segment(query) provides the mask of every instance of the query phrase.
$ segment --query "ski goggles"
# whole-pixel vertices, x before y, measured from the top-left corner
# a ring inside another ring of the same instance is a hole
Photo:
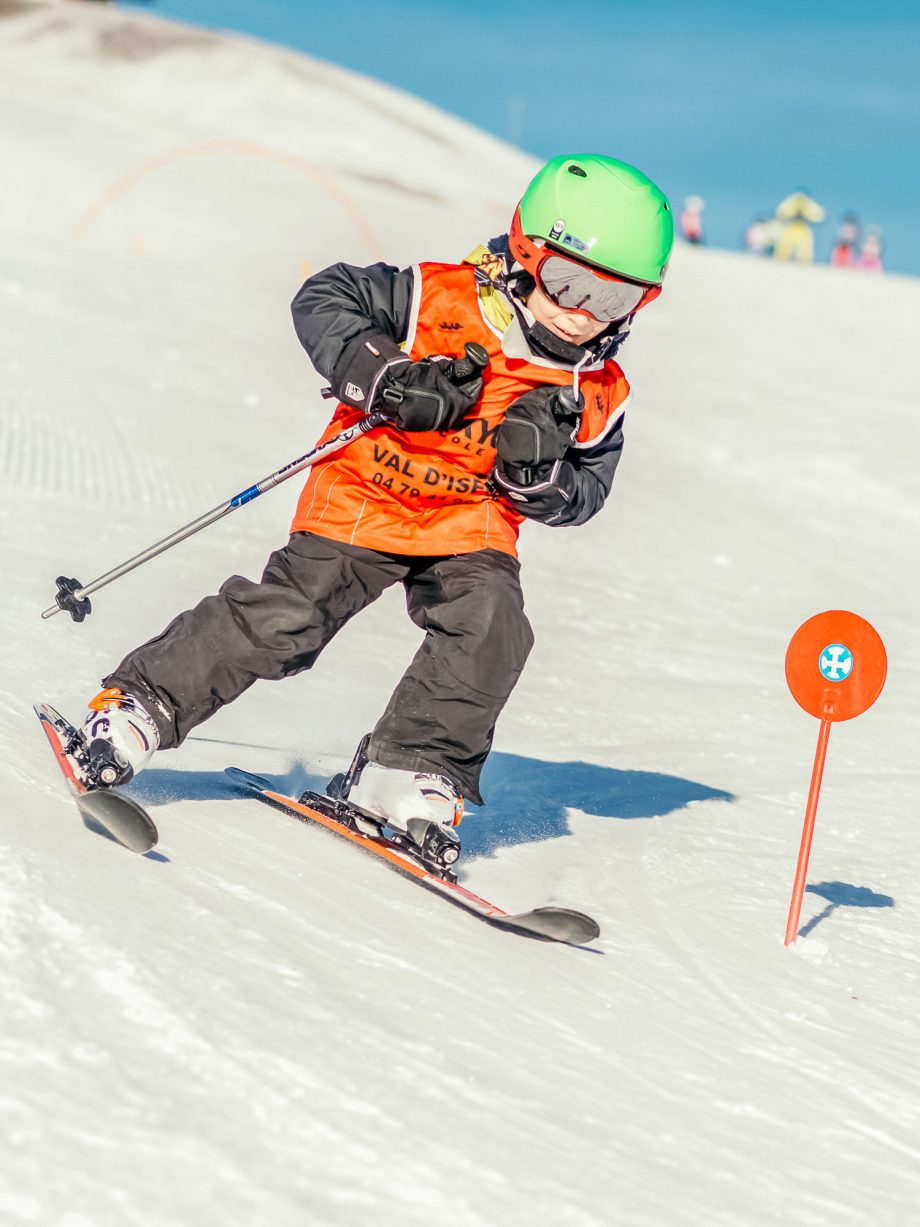
[[[539,287],[550,300],[562,309],[586,312],[600,322],[608,323],[620,320],[633,313],[652,296],[649,292],[658,288],[621,280],[594,270],[560,255],[547,254],[539,262],[535,275]]]

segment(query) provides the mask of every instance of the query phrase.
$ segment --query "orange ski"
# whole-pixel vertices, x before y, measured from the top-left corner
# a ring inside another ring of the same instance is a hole
[[[241,789],[309,824],[319,825],[377,857],[394,869],[467,911],[499,927],[534,937],[575,945],[582,945],[599,937],[599,926],[592,918],[578,911],[554,906],[540,907],[524,913],[511,914],[468,890],[457,882],[426,867],[405,848],[383,833],[367,834],[357,828],[353,816],[354,812],[348,804],[313,792],[305,792],[298,800],[273,790],[271,781],[237,768],[228,768],[224,771]]]

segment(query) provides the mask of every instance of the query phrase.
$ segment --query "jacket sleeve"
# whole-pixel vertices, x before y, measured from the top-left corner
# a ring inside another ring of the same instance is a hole
[[[601,509],[612,488],[615,472],[621,456],[624,442],[622,417],[618,426],[591,448],[570,448],[563,459],[557,461],[545,479],[527,487],[514,485],[503,476],[499,465],[493,473],[494,484],[521,515],[551,526],[579,525],[588,521]]]
[[[338,263],[309,278],[291,302],[295,332],[319,374],[330,381],[344,348],[362,333],[387,334],[396,342],[404,342],[408,333],[414,287],[414,276],[411,269],[401,270],[382,263],[361,267]]]

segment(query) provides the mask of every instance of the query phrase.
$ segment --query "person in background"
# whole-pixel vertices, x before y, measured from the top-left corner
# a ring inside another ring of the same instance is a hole
[[[705,205],[703,198],[697,195],[692,195],[685,198],[680,218],[680,229],[681,237],[687,242],[693,244],[700,244],[704,241],[702,216]]]
[[[860,228],[857,216],[853,213],[843,214],[837,233],[837,238],[831,252],[830,262],[834,267],[850,268],[855,267],[857,260],[857,245],[859,240]]]
[[[774,228],[772,223],[763,215],[758,215],[752,220],[744,234],[743,245],[745,250],[751,254],[759,256],[768,256],[772,255],[775,242]]]
[[[787,196],[777,208],[775,214],[780,230],[774,254],[777,260],[810,264],[814,261],[814,239],[812,227],[825,221],[825,210],[803,190],[799,189]]]
[[[855,267],[868,271],[883,272],[884,268],[882,257],[882,235],[878,227],[868,227],[863,239],[859,255],[855,263]]]

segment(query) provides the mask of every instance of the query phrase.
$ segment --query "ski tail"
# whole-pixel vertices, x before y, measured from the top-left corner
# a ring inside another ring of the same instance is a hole
[[[76,731],[54,708],[47,704],[35,704],[33,709],[38,717],[59,767],[72,793],[78,796],[86,793],[88,788],[78,774],[72,759],[68,756],[67,749]]]

